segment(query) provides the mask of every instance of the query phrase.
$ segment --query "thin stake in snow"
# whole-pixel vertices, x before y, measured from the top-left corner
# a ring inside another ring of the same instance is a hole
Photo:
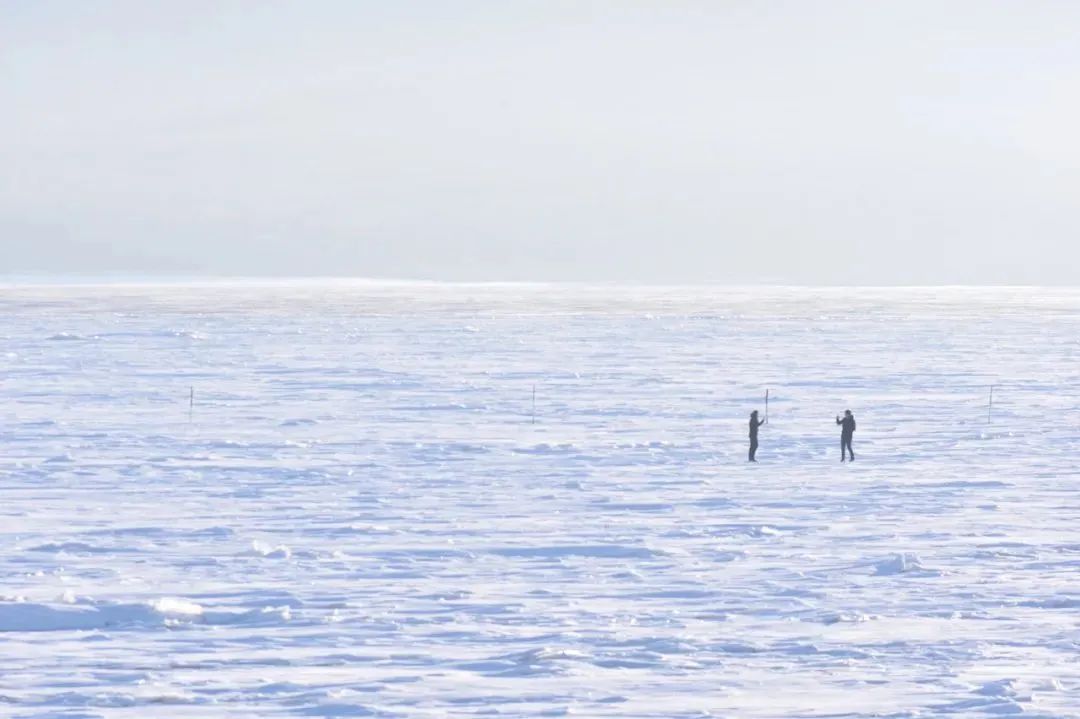
[[[989,394],[988,417],[987,421],[989,425],[991,422],[991,418],[993,399],[993,395],[994,385],[991,385]]]
[[[189,398],[189,423],[193,422],[193,410],[194,392],[193,385],[190,389]]]

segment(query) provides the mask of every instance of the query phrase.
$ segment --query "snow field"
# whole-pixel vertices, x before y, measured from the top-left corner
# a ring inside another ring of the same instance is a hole
[[[1073,290],[679,288],[319,282],[0,287],[0,715],[13,717],[526,716],[663,717],[1080,716],[1077,459],[1080,455],[1080,292]],[[772,393],[756,467],[745,464],[747,418]],[[849,407],[858,419],[853,466],[841,465],[835,416]],[[990,384],[997,385],[991,422],[985,402]],[[532,385],[537,387],[537,424],[531,424]]]

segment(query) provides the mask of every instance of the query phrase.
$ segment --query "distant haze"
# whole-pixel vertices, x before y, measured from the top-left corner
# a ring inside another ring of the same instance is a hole
[[[367,2],[356,0],[294,2],[6,0],[0,3],[0,274],[330,275],[458,280],[609,280],[639,282],[866,284],[973,283],[1080,284],[1080,4],[1069,0],[833,2],[747,0],[672,2],[566,0]]]

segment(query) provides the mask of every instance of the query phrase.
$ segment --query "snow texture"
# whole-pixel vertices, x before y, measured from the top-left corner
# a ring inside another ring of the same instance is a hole
[[[1080,455],[1080,292],[1069,289],[738,289],[329,282],[0,287],[0,715],[7,717],[591,717],[1080,717],[1080,550],[1077,460]],[[749,411],[760,408],[766,387],[771,399],[756,466],[745,463]],[[850,407],[858,420],[854,464],[842,465],[835,416]]]

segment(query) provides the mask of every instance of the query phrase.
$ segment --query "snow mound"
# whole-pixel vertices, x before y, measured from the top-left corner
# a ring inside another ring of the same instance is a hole
[[[569,649],[560,649],[549,647],[540,647],[533,649],[509,655],[505,658],[521,664],[533,664],[557,661],[589,661],[589,655],[580,651]]]
[[[855,611],[853,612],[842,612],[830,613],[823,617],[821,621],[826,625],[841,624],[856,624],[871,621],[876,617],[860,612]]]
[[[110,603],[102,602],[64,603],[0,602],[0,632],[25,632],[80,631],[154,626],[165,627],[189,624],[224,625],[277,623],[291,619],[289,607],[272,607],[243,611],[208,611],[199,604],[177,598],[161,598],[143,603]]]
[[[250,556],[258,556],[275,559],[288,559],[292,557],[292,552],[290,548],[284,545],[273,546],[255,539],[252,543],[252,548],[248,554]]]
[[[27,552],[58,554],[87,555],[131,553],[139,551],[129,547],[120,547],[110,548],[77,541],[67,541],[65,542],[56,542],[39,545],[28,548]]]
[[[666,556],[663,551],[640,546],[617,544],[600,545],[566,545],[502,547],[489,550],[492,554],[506,557],[533,558],[555,560],[571,557],[582,557],[628,559],[649,559]]]
[[[875,568],[875,574],[879,576],[886,576],[919,572],[925,572],[926,570],[917,554],[913,553],[899,553],[890,558],[876,563]]]

